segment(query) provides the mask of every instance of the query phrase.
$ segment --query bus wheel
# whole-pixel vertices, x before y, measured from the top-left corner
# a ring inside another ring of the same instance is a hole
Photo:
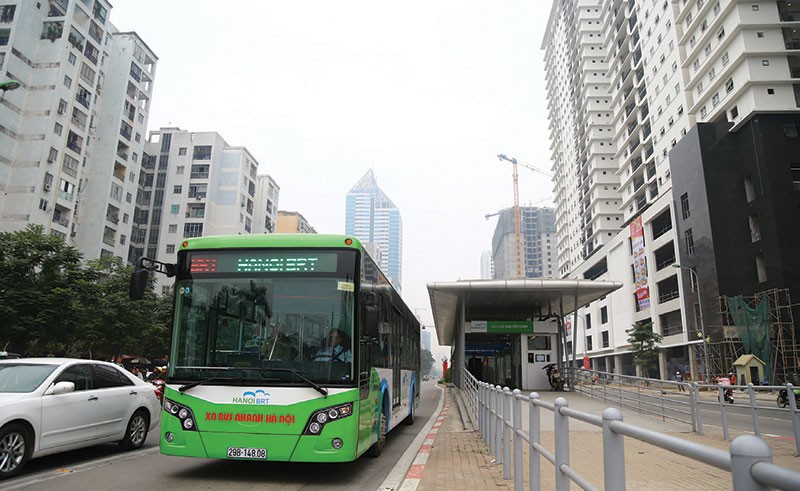
[[[380,418],[379,427],[379,434],[378,441],[370,448],[369,452],[369,456],[375,458],[379,457],[384,449],[386,444],[387,424],[385,414],[382,410],[379,417]]]
[[[410,410],[409,414],[406,418],[402,420],[402,424],[405,425],[413,425],[415,417],[414,410],[415,402],[415,398],[412,397],[412,399],[410,403]]]

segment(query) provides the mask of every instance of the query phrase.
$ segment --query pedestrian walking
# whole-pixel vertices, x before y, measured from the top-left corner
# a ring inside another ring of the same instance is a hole
[[[686,390],[683,383],[684,381],[684,377],[679,368],[676,372],[675,378],[678,383],[678,387],[679,391],[684,391]]]

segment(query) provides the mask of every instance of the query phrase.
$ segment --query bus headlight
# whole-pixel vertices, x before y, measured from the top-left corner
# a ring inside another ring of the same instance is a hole
[[[195,420],[192,411],[187,407],[165,398],[164,401],[164,408],[167,413],[179,419],[182,429],[189,431],[196,431]]]
[[[303,433],[305,435],[319,435],[324,427],[326,423],[346,417],[351,415],[353,411],[353,403],[347,403],[341,405],[329,407],[318,410],[311,414],[309,420]]]

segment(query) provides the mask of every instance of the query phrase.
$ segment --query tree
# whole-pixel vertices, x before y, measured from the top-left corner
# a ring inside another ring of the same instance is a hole
[[[424,375],[428,375],[433,367],[435,361],[433,356],[431,352],[427,349],[423,349],[421,353],[421,373]]]
[[[81,263],[81,253],[73,247],[67,245],[57,236],[45,234],[40,225],[30,225],[22,231],[0,233],[0,340],[7,349],[27,355],[63,354],[68,343],[73,339],[82,321],[82,311],[80,285],[87,279],[87,272]]]
[[[657,346],[663,339],[662,335],[653,331],[651,322],[638,322],[633,324],[632,328],[626,330],[628,337],[627,341],[631,344],[634,364],[640,367],[644,377],[649,377],[649,369],[658,367],[658,355],[665,349]]]

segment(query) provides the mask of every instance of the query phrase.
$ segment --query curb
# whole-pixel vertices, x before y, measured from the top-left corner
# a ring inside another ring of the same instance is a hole
[[[436,429],[441,425],[440,418],[443,411],[444,402],[446,397],[445,389],[437,385],[442,392],[438,406],[428,421],[400,458],[393,469],[378,489],[381,491],[390,491],[403,489],[408,490],[414,490],[418,484],[419,477],[413,487],[407,487],[405,481],[412,466],[417,463],[419,453],[423,445],[427,444],[430,432],[434,425],[438,425]],[[428,454],[432,445],[432,440],[428,446]],[[439,416],[434,417],[438,412]],[[427,461],[427,453],[425,459]]]
[[[406,474],[405,478],[400,486],[399,491],[412,491],[416,490],[422,478],[423,472],[429,456],[433,447],[434,442],[439,429],[443,424],[448,412],[451,402],[447,401],[441,409],[437,418],[429,431],[425,434],[425,438]]]

